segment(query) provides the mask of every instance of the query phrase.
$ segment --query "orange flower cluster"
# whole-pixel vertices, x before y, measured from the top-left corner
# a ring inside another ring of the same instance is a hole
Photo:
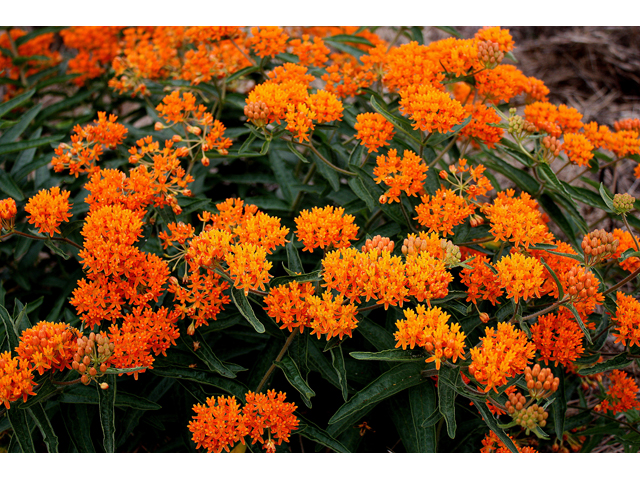
[[[521,298],[526,301],[533,297],[541,297],[540,290],[544,281],[543,266],[539,260],[534,257],[528,257],[520,253],[515,252],[510,255],[502,257],[495,267],[498,272],[498,276],[501,286],[507,291],[507,298],[513,298],[517,304]]]
[[[265,291],[264,284],[269,282],[271,275],[268,273],[272,266],[272,263],[266,260],[267,251],[261,246],[248,243],[232,245],[229,251],[224,257],[228,267],[228,272],[234,283],[234,287],[244,290],[246,296],[250,289],[261,290]]]
[[[60,31],[65,46],[78,50],[76,56],[68,61],[67,72],[71,74],[80,74],[72,80],[77,86],[82,86],[90,79],[99,77],[105,73],[118,53],[119,49],[119,37],[122,27],[112,26],[76,26]]]
[[[11,352],[0,353],[0,403],[4,404],[5,408],[10,409],[10,403],[21,398],[26,402],[29,395],[34,395],[33,386],[37,384],[33,380],[33,375],[28,360],[18,357],[11,357]]]
[[[453,234],[453,227],[464,222],[465,219],[474,212],[475,206],[466,202],[464,198],[458,195],[452,190],[441,186],[441,189],[433,196],[425,195],[421,197],[422,203],[416,207],[416,212],[418,216],[414,218],[422,225],[429,228],[429,231],[441,232],[446,235]]]
[[[617,331],[612,334],[616,337],[615,343],[621,342],[625,346],[632,347],[634,344],[640,346],[640,302],[631,296],[618,291],[616,295],[617,306],[616,313],[612,320],[617,325]]]
[[[321,37],[315,36],[313,37],[313,41],[310,41],[310,35],[304,34],[299,38],[291,39],[288,44],[292,49],[292,53],[297,56],[300,64],[307,66],[323,67],[329,59],[327,55],[331,52],[325,45]]]
[[[100,160],[104,148],[113,148],[122,143],[127,133],[127,129],[116,121],[118,117],[114,115],[107,116],[105,112],[98,112],[98,120],[94,121],[94,125],[88,125],[84,127],[77,125],[73,128],[75,135],[71,136],[71,146],[63,143],[56,148],[52,163],[54,171],[61,172],[68,168],[70,174],[77,178],[80,173],[93,172],[97,170],[96,162]]]
[[[416,300],[420,302],[426,301],[429,306],[432,299],[444,298],[448,293],[448,287],[453,278],[451,274],[446,270],[445,258],[439,258],[432,256],[428,251],[423,251],[415,255],[408,255],[406,259],[405,272],[407,281],[408,295],[415,297]]]
[[[471,121],[464,127],[460,130],[460,134],[463,138],[466,137],[472,138],[476,143],[479,142],[491,149],[502,139],[504,133],[504,129],[493,125],[501,123],[501,119],[495,110],[481,103],[472,103],[464,106],[466,113],[471,115]]]
[[[254,35],[246,40],[246,45],[251,48],[256,55],[260,57],[273,57],[277,54],[284,52],[286,47],[289,36],[285,33],[282,28],[273,26],[267,26],[265,27],[251,27],[251,34]]]
[[[595,411],[601,411],[605,413],[609,411],[614,415],[627,411],[631,409],[636,409],[640,407],[640,403],[637,398],[638,392],[638,387],[634,379],[630,377],[627,373],[621,370],[613,370],[609,376],[610,385],[607,390],[605,399],[600,404],[595,407]]]
[[[375,180],[377,184],[384,182],[389,188],[381,198],[381,203],[388,203],[400,202],[400,196],[403,191],[409,196],[415,196],[424,191],[423,183],[427,176],[426,174],[428,167],[423,160],[410,150],[405,150],[401,159],[394,148],[388,152],[387,156],[381,155],[377,157],[377,165],[374,169]]]
[[[310,326],[313,329],[310,335],[317,335],[318,339],[325,333],[327,341],[333,337],[338,337],[342,339],[344,335],[351,337],[353,330],[357,327],[358,321],[356,317],[357,311],[356,305],[349,303],[345,303],[345,297],[341,294],[334,297],[331,292],[326,291],[322,294],[322,298],[314,295],[307,297],[308,313],[311,319]]]
[[[275,390],[269,390],[266,394],[250,392],[245,394],[246,403],[241,409],[235,397],[211,397],[206,400],[206,405],[198,404],[192,408],[196,414],[190,422],[188,428],[193,434],[193,440],[199,448],[205,447],[208,452],[220,453],[223,449],[227,451],[239,441],[245,445],[245,436],[250,435],[253,444],[260,442],[268,453],[273,453],[283,441],[288,442],[290,433],[298,428],[299,421],[293,413],[297,408],[293,402],[286,402],[286,394],[281,392],[276,394]],[[265,443],[263,436],[266,429],[268,433],[268,439]]]
[[[323,249],[327,247],[341,248],[348,247],[351,241],[357,239],[358,226],[354,224],[355,217],[352,215],[346,215],[343,207],[334,208],[333,206],[327,206],[323,208],[315,207],[310,212],[305,209],[294,219],[297,226],[296,234],[299,240],[303,242],[304,246],[303,251],[308,251],[312,252],[316,248]]]
[[[546,366],[549,361],[555,362],[556,367],[560,362],[561,365],[566,366],[572,365],[574,361],[580,357],[584,351],[582,343],[584,336],[580,328],[570,312],[566,310],[554,314],[542,315],[538,317],[537,323],[531,327],[532,339],[540,355]]]
[[[534,124],[539,130],[547,132],[551,136],[559,137],[564,133],[577,133],[584,125],[582,121],[582,115],[576,109],[562,105],[556,106],[547,102],[535,102],[526,106],[524,111],[526,120]]]
[[[483,174],[486,169],[481,163],[475,167],[468,165],[467,159],[460,158],[457,165],[453,164],[449,166],[449,172],[455,177],[453,182],[446,171],[441,171],[440,176],[455,187],[460,193],[464,192],[471,200],[476,200],[478,196],[486,196],[486,193],[493,189],[490,181]],[[464,178],[467,171],[469,175],[466,180]]]
[[[623,253],[630,248],[635,250],[635,242],[630,232],[619,229],[614,229],[613,234],[614,238],[618,240],[618,247],[613,257],[619,259],[622,254]],[[640,259],[637,257],[631,257],[620,263],[620,267],[627,271],[632,272],[640,268]],[[640,241],[640,237],[635,236],[636,240]]]
[[[377,152],[380,147],[386,146],[395,134],[393,125],[380,114],[367,112],[357,115],[354,127],[357,132],[355,138],[361,140],[362,144],[367,147],[369,153],[374,151]]]
[[[507,379],[523,372],[529,361],[535,356],[535,345],[527,340],[526,334],[507,322],[498,323],[496,331],[490,327],[485,328],[485,337],[481,338],[482,342],[481,346],[470,349],[472,361],[468,372],[473,375],[478,382],[485,386],[484,391],[487,392],[492,389],[497,392],[497,388],[507,383]]]
[[[30,199],[24,209],[28,214],[29,223],[34,224],[40,233],[45,233],[53,237],[55,233],[61,233],[59,228],[62,223],[67,221],[72,215],[69,211],[71,206],[68,201],[70,191],[65,191],[61,192],[59,187],[52,187],[49,191],[45,190],[40,190],[38,194]]]
[[[500,101],[508,102],[514,97],[523,93],[528,85],[528,79],[522,72],[512,65],[499,65],[494,68],[489,70],[483,70],[475,75],[477,94],[482,97],[488,102],[497,104]]]
[[[441,133],[446,133],[452,130],[453,127],[463,122],[466,116],[465,110],[459,102],[453,99],[446,93],[436,89],[428,85],[417,85],[415,86],[410,86],[402,90],[400,104],[402,114],[411,118],[414,122],[413,126],[415,130],[419,129],[423,131],[432,132],[436,130]]]
[[[293,282],[270,289],[269,294],[263,299],[266,305],[265,309],[268,315],[276,319],[277,323],[282,323],[280,329],[288,329],[290,332],[299,327],[302,334],[304,327],[309,327],[311,319],[308,311],[309,307],[307,300],[315,291],[315,287],[309,282],[300,284],[294,280]]]
[[[13,229],[15,220],[15,216],[17,215],[17,207],[14,199],[10,198],[0,200],[0,230],[4,229],[8,231]]]
[[[460,282],[467,286],[467,300],[476,304],[478,299],[489,300],[494,305],[498,303],[497,300],[503,293],[499,277],[485,263],[489,258],[483,254],[475,254],[467,264],[471,269],[463,269],[460,273]]]
[[[568,157],[571,162],[579,166],[586,166],[593,157],[593,152],[594,146],[589,141],[585,135],[575,133],[577,134],[566,133],[564,136],[564,143],[561,148],[566,152]]]
[[[43,321],[30,328],[23,331],[16,352],[29,366],[30,370],[37,370],[40,375],[50,369],[62,371],[66,368],[71,368],[71,362],[77,349],[76,340],[78,335],[67,329],[68,325],[64,323],[56,323]]]
[[[426,309],[423,305],[418,305],[415,311],[411,308],[404,310],[405,320],[398,320],[396,323],[397,331],[393,334],[397,342],[396,347],[402,346],[405,351],[407,346],[412,349],[417,345],[433,355],[426,359],[425,363],[434,362],[438,371],[443,359],[450,359],[453,363],[460,357],[464,356],[464,341],[466,336],[458,323],[448,323],[450,315],[443,311],[438,307]]]
[[[480,451],[482,453],[512,453],[500,438],[492,431],[481,441],[483,446]],[[518,451],[518,453],[538,453],[538,451],[529,446],[522,447],[508,434],[506,435],[512,440]]]
[[[181,319],[188,315],[193,321],[193,328],[188,329],[188,333],[193,334],[195,329],[203,325],[208,325],[208,320],[216,320],[218,314],[224,309],[224,305],[230,303],[231,299],[223,293],[228,288],[228,284],[222,281],[222,277],[211,271],[207,271],[203,274],[196,268],[188,277],[188,284],[187,288],[180,286],[174,276],[167,290],[175,295],[175,308],[179,313]]]
[[[514,190],[509,189],[498,194],[492,205],[485,205],[483,211],[489,219],[492,227],[491,232],[494,236],[496,241],[511,241],[517,248],[521,243],[527,247],[532,243],[544,243],[552,238],[548,229],[538,208],[538,204],[527,192],[522,192],[519,198],[514,196]]]

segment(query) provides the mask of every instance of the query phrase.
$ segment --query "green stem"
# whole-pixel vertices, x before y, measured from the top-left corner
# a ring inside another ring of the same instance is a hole
[[[623,214],[622,217],[624,223],[627,229],[631,235],[634,241],[636,247],[636,251],[640,251],[640,245],[639,245],[635,235],[633,233],[626,218],[626,214]]]
[[[409,218],[408,214],[405,209],[401,197],[399,200],[400,207],[404,217],[407,222],[410,229],[413,233],[418,233],[418,231],[413,225],[410,218]]]
[[[585,407],[577,406],[578,405],[570,407],[580,410],[589,411],[593,414],[602,417],[612,420],[613,420],[621,424],[626,426],[631,429],[635,432],[639,434],[640,434],[640,431],[635,428],[630,424],[626,422],[605,414],[602,414],[591,409]]]
[[[299,328],[295,328],[289,336],[280,352],[278,354],[275,360],[269,368],[263,377],[255,391],[256,393],[260,392],[266,383],[268,379],[276,367],[277,362],[281,361],[287,350],[299,332]]]
[[[334,165],[328,160],[310,143],[303,143],[292,141],[296,144],[305,146],[310,148],[318,157],[321,161],[334,170],[343,174],[350,176],[357,176],[357,174],[343,169]]]
[[[586,173],[589,169],[588,167],[581,172],[572,178],[572,179],[568,181],[566,182],[570,184],[574,181]]]
[[[61,237],[42,237],[36,236],[22,232],[17,230],[13,230],[4,235],[0,236],[0,242],[7,238],[15,234],[21,236],[32,239],[39,240],[50,240],[63,242],[74,246],[80,250],[83,248],[71,240]]]
[[[561,172],[569,165],[572,163],[568,161],[562,166],[562,167],[555,172],[555,175],[558,177]]]
[[[616,290],[627,283],[632,280],[640,274],[640,268],[638,268],[638,269],[619,282],[615,285],[611,287],[604,292],[603,291],[603,295],[606,295]]]
[[[396,34],[391,42],[390,42],[386,52],[384,53],[388,53],[390,50],[395,44],[399,38],[402,34],[404,29],[404,27],[399,27],[399,28]]]
[[[563,300],[556,302],[550,306],[533,314],[523,317],[522,320],[524,321],[536,318],[541,315],[545,314],[552,311],[563,304],[568,302],[568,300]]]
[[[371,216],[363,228],[363,229],[366,233],[373,224],[383,213],[384,212],[380,209],[379,209]]]
[[[431,168],[435,165],[441,160],[445,153],[449,151],[453,146],[455,143],[457,139],[457,135],[454,135],[451,141],[450,142],[438,155],[429,165],[429,168]]]

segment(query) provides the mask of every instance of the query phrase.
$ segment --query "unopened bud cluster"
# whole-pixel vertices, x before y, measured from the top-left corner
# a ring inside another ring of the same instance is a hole
[[[402,253],[405,255],[416,255],[427,248],[427,241],[415,236],[416,235],[411,235],[403,241],[403,245],[401,248]]]
[[[373,239],[367,239],[365,245],[361,249],[362,252],[367,252],[376,249],[380,251],[387,251],[391,253],[395,247],[395,243],[386,237],[381,237],[380,235],[376,235]]]
[[[477,214],[472,214],[470,218],[470,226],[473,228],[483,225],[485,221],[484,218]]]
[[[507,131],[515,137],[518,138],[524,138],[530,134],[535,133],[536,129],[535,125],[516,114],[516,108],[509,109],[510,116],[508,120],[509,123]]]
[[[528,365],[525,369],[525,379],[530,396],[534,399],[538,400],[547,398],[558,390],[560,379],[554,376],[549,368],[542,368],[537,364],[531,369]]]
[[[72,363],[72,368],[81,374],[81,380],[83,384],[88,385],[92,380],[105,374],[108,368],[106,362],[113,353],[115,348],[114,343],[110,343],[107,336],[91,332],[89,337],[85,336],[77,339],[78,348]]]
[[[635,201],[636,199],[628,193],[623,194],[616,194],[613,199],[613,203],[614,211],[619,214],[625,214],[633,210]]]
[[[492,69],[502,62],[504,57],[504,53],[500,49],[498,43],[489,41],[482,41],[478,43],[478,60],[482,63],[484,68],[488,69]]]
[[[443,261],[444,261],[446,267],[452,267],[456,266],[460,263],[461,259],[461,255],[460,248],[452,243],[451,241],[442,239],[440,245],[444,253]]]
[[[262,101],[255,102],[249,103],[244,107],[244,113],[247,117],[248,121],[250,121],[259,128],[267,124],[267,118],[269,115],[270,111],[266,103]]]
[[[567,276],[567,283],[569,287],[566,292],[569,296],[570,301],[574,302],[594,297],[597,292],[595,285],[595,279],[592,273],[588,272],[583,267],[572,267]]]
[[[616,252],[619,245],[619,240],[615,238],[611,232],[610,232],[601,229],[591,232],[582,239],[582,247],[584,254],[586,265],[595,265],[599,263]]]
[[[561,143],[557,137],[551,136],[547,136],[542,139],[542,144],[543,148],[542,153],[542,160],[548,163],[552,160],[560,155],[561,149]]]

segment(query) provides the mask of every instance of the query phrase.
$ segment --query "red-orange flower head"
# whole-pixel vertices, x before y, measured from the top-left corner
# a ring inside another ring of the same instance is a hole
[[[584,134],[580,134],[566,133],[564,136],[564,143],[562,147],[571,162],[579,166],[586,166],[593,157],[593,153],[594,147]]]
[[[229,452],[229,447],[233,447],[238,441],[244,442],[244,436],[248,434],[249,430],[245,424],[243,415],[235,397],[228,397],[220,396],[216,398],[211,397],[206,400],[206,405],[198,404],[192,408],[196,414],[189,423],[188,428],[193,434],[192,438],[198,448],[206,448],[208,452],[220,453],[223,449]]]
[[[640,403],[637,399],[638,391],[638,387],[634,379],[625,372],[621,370],[613,370],[609,376],[610,384],[606,393],[606,399],[600,404],[595,407],[595,411],[601,411],[605,413],[609,411],[614,415],[627,411],[631,409],[636,409],[640,407]]]
[[[618,291],[616,294],[617,306],[616,313],[612,320],[618,329],[613,334],[616,339],[615,343],[621,342],[625,346],[633,346],[634,344],[640,346],[640,301],[631,296]]]
[[[66,368],[70,368],[77,346],[76,342],[77,334],[67,329],[68,325],[64,323],[56,323],[43,321],[22,332],[19,345],[15,350],[21,358],[28,362],[32,370],[37,370],[41,376],[45,370],[52,369],[61,371]]]
[[[266,312],[278,322],[282,324],[280,328],[289,330],[290,332],[299,327],[302,334],[304,327],[309,327],[311,318],[308,312],[309,306],[307,302],[307,298],[315,293],[315,289],[313,284],[308,282],[300,284],[294,280],[293,282],[275,287],[270,289],[269,293],[264,299]]]
[[[544,281],[544,268],[541,262],[537,259],[533,257],[528,257],[520,253],[516,252],[504,257],[496,264],[496,268],[501,285],[507,292],[507,298],[512,298],[517,303],[521,297],[524,301],[534,297],[540,297],[540,289]]]
[[[465,110],[459,102],[451,98],[449,94],[436,89],[428,85],[412,85],[401,91],[401,96],[400,105],[402,114],[410,117],[414,121],[413,128],[425,131],[432,132],[436,130],[441,133],[446,133],[452,130],[453,127],[463,122],[467,114]]]
[[[33,375],[28,361],[19,357],[11,357],[11,352],[0,353],[0,403],[3,403],[6,408],[10,410],[10,403],[17,400],[22,397],[26,403],[28,395],[34,395],[33,386],[37,384],[33,380]]]
[[[416,212],[418,216],[414,218],[422,225],[429,228],[429,231],[441,232],[446,235],[453,234],[453,227],[464,222],[465,219],[475,211],[475,205],[467,203],[465,199],[452,190],[441,186],[434,196],[425,195],[421,197],[422,203],[416,207]]]
[[[327,335],[326,339],[328,340],[333,337],[338,337],[342,339],[344,335],[351,337],[353,330],[357,327],[358,321],[356,317],[357,309],[356,305],[348,303],[344,304],[345,299],[343,295],[339,294],[334,298],[331,292],[324,291],[322,298],[313,295],[306,298],[309,305],[308,313],[311,318],[310,327],[313,329],[310,335],[316,335],[319,339],[323,333]]]
[[[424,191],[423,183],[427,176],[426,174],[428,167],[423,160],[410,150],[404,150],[402,158],[399,158],[395,149],[389,151],[387,156],[381,155],[377,157],[377,165],[374,169],[375,180],[378,184],[383,182],[390,188],[384,195],[385,199],[385,203],[400,202],[400,198],[401,192],[405,192],[409,196],[415,196]]]
[[[15,216],[17,215],[17,207],[14,199],[10,198],[0,200],[0,229],[5,228],[7,231],[13,229],[15,220]]]
[[[34,224],[40,233],[48,233],[52,238],[55,233],[61,233],[59,229],[61,223],[67,221],[72,215],[69,211],[71,206],[68,201],[70,191],[65,191],[61,192],[59,187],[52,187],[49,191],[45,190],[41,190],[38,194],[30,199],[24,209],[28,214],[29,223]]]
[[[357,132],[355,138],[361,140],[362,144],[367,147],[369,153],[374,151],[377,152],[379,148],[388,145],[395,133],[393,125],[388,121],[379,113],[368,113],[359,114],[356,118],[356,123],[354,127]]]
[[[271,276],[269,273],[272,263],[266,260],[267,251],[259,245],[247,244],[240,245],[232,245],[224,258],[227,263],[229,276],[234,280],[234,287],[244,290],[246,296],[251,288],[264,291],[264,285],[268,283]]]
[[[559,363],[565,366],[571,366],[575,360],[579,358],[584,351],[582,343],[584,336],[579,326],[571,314],[568,310],[564,310],[557,313],[553,313],[539,316],[536,324],[531,327],[532,336],[532,340],[535,344],[541,358],[547,365],[549,361],[555,362],[556,367]]]
[[[251,47],[255,54],[262,58],[267,56],[272,57],[285,51],[289,36],[284,32],[282,28],[275,26],[264,26],[262,27],[251,27],[251,33],[253,36],[247,39],[247,46]]]
[[[303,251],[308,251],[312,252],[316,248],[323,249],[327,247],[341,248],[350,246],[350,242],[357,239],[358,226],[354,224],[355,217],[352,215],[345,215],[345,211],[343,207],[334,208],[333,206],[327,206],[323,208],[315,207],[310,212],[305,209],[294,219],[297,226],[296,234],[299,240],[303,242],[304,246]]]
[[[434,307],[427,309],[422,305],[418,305],[415,311],[411,308],[404,310],[406,320],[398,320],[396,324],[397,330],[394,334],[397,343],[395,348],[402,347],[404,351],[408,345],[411,349],[415,346],[423,347],[427,352],[433,354],[424,362],[435,362],[436,369],[440,369],[441,362],[445,359],[450,359],[453,363],[460,357],[464,356],[464,341],[466,336],[458,323],[448,323],[450,315],[438,307]]]
[[[263,448],[269,453],[275,453],[275,446],[289,441],[290,433],[298,428],[299,422],[294,413],[297,407],[293,402],[286,402],[286,394],[282,392],[276,394],[275,390],[268,390],[266,394],[250,392],[245,394],[246,404],[242,409],[245,426],[248,430],[248,434],[252,439],[253,445],[257,442],[263,443]],[[268,430],[269,439],[266,443],[262,437],[264,430]]]
[[[535,345],[527,340],[526,334],[522,331],[516,330],[514,326],[507,322],[498,323],[496,331],[490,327],[485,328],[485,337],[481,338],[482,342],[481,346],[470,349],[472,361],[469,371],[479,383],[485,385],[484,391],[487,392],[493,388],[497,393],[497,388],[507,383],[508,379],[522,373],[530,360],[535,356]]]

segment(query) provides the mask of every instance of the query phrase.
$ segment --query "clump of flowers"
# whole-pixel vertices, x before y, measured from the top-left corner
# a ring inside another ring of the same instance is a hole
[[[400,105],[402,114],[408,116],[414,121],[413,125],[414,129],[431,132],[436,131],[443,133],[451,131],[453,127],[463,122],[466,116],[466,111],[458,101],[451,98],[447,93],[436,89],[428,85],[416,85],[408,87],[401,91],[401,96]]]
[[[282,324],[280,328],[291,331],[299,327],[301,334],[305,328],[310,326],[311,317],[308,312],[309,310],[308,298],[315,293],[315,289],[312,283],[299,283],[293,280],[293,282],[270,289],[269,293],[264,300],[266,306],[265,309],[268,315],[276,319],[277,322]]]
[[[59,187],[53,187],[49,190],[42,190],[35,196],[29,199],[25,209],[28,214],[29,223],[34,224],[40,233],[49,234],[52,238],[55,233],[61,233],[59,228],[61,224],[69,219],[72,215],[69,211],[71,206],[68,200],[70,193],[69,191],[61,191]]]
[[[0,354],[0,403],[4,404],[5,408],[10,409],[10,403],[22,398],[25,403],[30,395],[36,395],[33,391],[33,386],[37,384],[33,379],[33,374],[28,361],[20,357],[12,357],[10,352],[4,352]]]
[[[19,345],[16,349],[16,353],[27,362],[32,370],[37,370],[40,375],[50,369],[61,371],[71,367],[71,362],[75,351],[77,334],[67,328],[68,324],[43,321],[22,332]]]
[[[618,329],[612,333],[616,339],[615,343],[621,342],[622,345],[632,347],[634,344],[640,346],[640,302],[633,297],[618,291],[616,294],[617,307],[615,315],[612,319]]]
[[[421,204],[416,207],[416,212],[418,216],[414,218],[423,226],[428,227],[429,231],[440,232],[446,235],[453,234],[453,227],[460,224],[475,211],[475,206],[469,203],[462,197],[455,192],[442,186],[433,196],[425,195],[421,197]]]
[[[357,132],[355,137],[360,140],[364,146],[366,146],[369,152],[377,152],[379,148],[387,145],[394,135],[394,126],[379,113],[363,113],[356,116],[357,123],[354,126]]]
[[[536,346],[542,360],[547,364],[552,361],[557,367],[558,363],[568,366],[581,356],[584,351],[583,342],[584,335],[570,312],[563,310],[564,311],[539,316],[536,324],[531,326],[532,340]]]
[[[389,188],[380,199],[381,203],[387,203],[400,202],[400,196],[403,191],[409,196],[416,196],[423,191],[423,183],[426,178],[426,174],[428,167],[421,158],[414,153],[408,150],[404,150],[402,158],[399,157],[396,150],[392,148],[386,156],[382,155],[377,157],[377,165],[374,169],[375,180],[377,184],[384,182]]]
[[[15,201],[11,197],[6,199],[0,200],[0,229],[4,229],[8,231],[12,230],[14,226],[15,221],[15,217],[17,214],[17,209]]]
[[[522,254],[516,252],[504,257],[495,266],[501,286],[507,291],[507,298],[513,298],[516,303],[522,298],[525,301],[533,297],[540,297],[540,289],[544,281],[543,272],[544,268],[540,261],[533,257],[528,257]]]
[[[614,415],[627,411],[631,409],[636,409],[640,407],[640,403],[637,398],[638,392],[638,387],[634,379],[630,377],[627,373],[621,370],[613,370],[609,376],[609,386],[606,392],[606,398],[600,404],[595,407],[595,411],[600,411],[604,413],[610,412]]]
[[[355,217],[352,215],[346,215],[343,207],[327,206],[323,208],[315,207],[310,211],[304,210],[294,219],[297,226],[296,234],[299,240],[304,243],[303,251],[308,251],[312,252],[316,248],[323,249],[327,247],[341,248],[349,246],[351,241],[356,239],[358,228],[354,223]]]
[[[345,303],[345,297],[341,294],[334,297],[331,292],[325,291],[321,297],[314,295],[307,297],[307,302],[309,306],[308,313],[311,318],[310,327],[313,329],[310,335],[317,335],[318,338],[325,334],[327,340],[333,337],[338,337],[342,339],[344,335],[351,337],[352,331],[357,327],[358,321],[356,316],[357,310],[357,306],[350,303]]]

